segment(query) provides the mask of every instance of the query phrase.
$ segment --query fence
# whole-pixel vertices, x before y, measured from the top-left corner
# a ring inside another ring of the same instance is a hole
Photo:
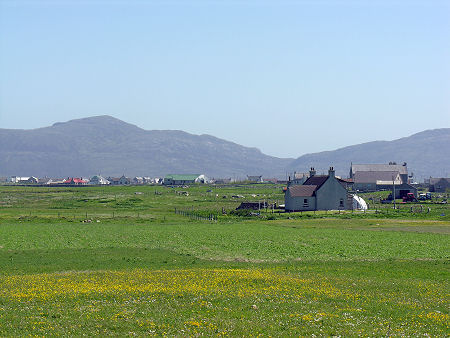
[[[179,209],[175,208],[174,212],[175,214],[184,216],[194,220],[204,220],[213,222],[217,222],[217,215],[211,214],[205,215],[198,213],[193,210],[187,209]]]

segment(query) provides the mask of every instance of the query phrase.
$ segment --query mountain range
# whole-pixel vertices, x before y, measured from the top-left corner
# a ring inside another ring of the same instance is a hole
[[[406,162],[408,167],[409,174],[413,173],[416,179],[422,179],[430,176],[437,177],[449,177],[450,173],[450,128],[443,128],[441,129],[428,130],[414,134],[410,136],[391,141],[374,141],[346,147],[331,151],[327,151],[303,155],[291,162],[288,166],[290,170],[296,170],[300,172],[306,171],[312,166],[321,171],[326,171],[330,164],[334,166],[338,174],[346,177],[348,176],[351,163],[367,164],[372,163],[385,163],[394,162],[401,163]]]
[[[393,141],[375,141],[347,147],[335,150],[303,155],[296,159],[288,158],[279,158],[263,154],[260,150],[244,146],[208,135],[195,135],[176,130],[146,130],[109,116],[97,116],[57,123],[52,126],[30,130],[0,129],[0,176],[31,176],[46,177],[90,176],[96,174],[107,176],[129,175],[162,176],[171,173],[203,173],[210,177],[237,177],[244,178],[248,175],[285,178],[287,172],[305,172],[313,165],[317,171],[326,171],[330,165],[334,166],[338,175],[347,176],[351,163],[386,163],[392,161],[407,162],[409,170],[418,177],[437,176],[448,176],[450,169],[450,128],[429,130]]]

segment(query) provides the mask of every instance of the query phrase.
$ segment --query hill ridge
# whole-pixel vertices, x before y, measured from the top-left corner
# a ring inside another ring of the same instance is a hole
[[[285,167],[294,159],[282,159],[263,154],[259,149],[246,147],[208,134],[196,135],[180,130],[145,130],[137,126],[107,115],[101,115],[56,123],[51,126],[30,130],[0,129],[0,171],[0,175],[47,176],[87,176],[100,173],[107,175],[140,175],[161,176],[169,172],[185,173],[200,172],[215,177],[244,177],[248,174],[255,174],[284,176]]]
[[[306,171],[312,166],[325,172],[329,165],[333,165],[335,167],[337,174],[344,176],[348,175],[351,163],[365,163],[369,164],[394,162],[401,163],[406,162],[410,173],[414,173],[416,178],[422,179],[430,176],[448,176],[450,173],[450,128],[437,128],[423,131],[404,137],[390,141],[377,140],[349,146],[343,147],[333,150],[305,154],[299,157],[289,165],[289,170]]]
[[[213,177],[233,177],[244,178],[248,175],[262,175],[268,177],[285,178],[288,172],[297,171],[308,171],[312,165],[319,172],[327,172],[328,166],[334,166],[338,175],[346,177],[351,163],[387,163],[394,160],[398,163],[407,162],[409,170],[422,178],[429,176],[449,176],[450,168],[450,128],[439,128],[426,130],[391,141],[379,140],[313,153],[307,153],[295,159],[270,156],[263,153],[258,148],[248,147],[207,134],[196,135],[180,130],[148,130],[108,115],[99,115],[61,122],[57,122],[50,126],[28,130],[20,129],[0,129],[0,176],[18,175],[23,176],[87,176],[101,173],[105,175],[137,175],[162,176],[169,172],[181,173],[201,172]]]

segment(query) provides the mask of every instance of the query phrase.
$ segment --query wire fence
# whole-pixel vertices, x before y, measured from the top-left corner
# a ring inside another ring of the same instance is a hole
[[[174,214],[184,216],[194,220],[203,220],[213,222],[217,222],[217,215],[210,213],[206,215],[193,211],[195,210],[189,209],[179,209],[175,208],[174,210]]]

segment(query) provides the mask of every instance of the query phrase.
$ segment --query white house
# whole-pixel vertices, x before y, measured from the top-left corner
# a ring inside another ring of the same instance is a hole
[[[333,167],[329,168],[328,175],[316,175],[315,169],[311,167],[310,176],[303,184],[290,184],[285,190],[285,211],[301,211],[324,210],[339,210],[350,209],[351,205],[348,200],[348,195],[347,190],[345,187],[345,182],[335,177],[335,172]]]
[[[103,177],[99,175],[96,175],[92,177],[89,182],[90,185],[108,185],[111,183],[108,180]]]

